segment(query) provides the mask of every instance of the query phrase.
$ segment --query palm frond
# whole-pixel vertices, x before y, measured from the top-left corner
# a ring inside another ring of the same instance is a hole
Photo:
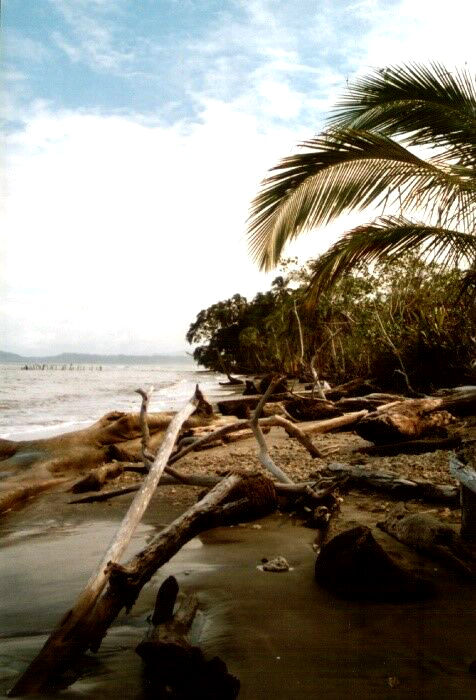
[[[476,236],[458,231],[411,221],[402,217],[382,217],[374,222],[356,228],[346,233],[322,256],[315,262],[309,289],[309,297],[312,301],[325,289],[329,289],[338,279],[361,264],[368,264],[388,258],[398,257],[410,251],[418,251],[423,258],[433,258],[445,267],[454,267],[465,261],[472,264],[476,259]]]
[[[335,128],[352,128],[378,131],[389,136],[405,136],[408,145],[429,145],[443,150],[444,157],[458,164],[470,167],[474,176],[476,159],[476,79],[467,69],[450,71],[436,61],[428,66],[415,63],[393,66],[374,72],[367,76],[356,80],[348,89],[329,119],[330,125]]]
[[[476,303],[476,270],[474,266],[473,267],[465,271],[462,281],[460,291],[459,298],[471,304],[474,312],[474,307]]]
[[[421,159],[396,142],[382,134],[350,129],[329,131],[302,145],[312,150],[283,159],[271,172],[278,171],[263,181],[261,191],[253,201],[249,221],[250,250],[262,268],[268,269],[278,261],[286,242],[293,239],[303,230],[326,224],[332,219],[352,209],[362,210],[371,205],[377,206],[390,196],[398,197],[404,210],[418,209],[439,214],[440,221],[454,219],[470,228],[474,225],[476,202],[476,182],[461,175],[461,169],[444,168]]]

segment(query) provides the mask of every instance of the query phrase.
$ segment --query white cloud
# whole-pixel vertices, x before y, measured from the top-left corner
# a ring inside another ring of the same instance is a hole
[[[276,127],[263,134],[257,121],[225,104],[213,101],[204,103],[201,122],[194,124],[181,123],[171,127],[147,125],[131,118],[39,110],[23,130],[12,133],[8,143],[9,193],[4,223],[9,237],[6,263],[3,343],[13,350],[39,352],[61,349],[105,350],[147,352],[184,346],[184,333],[200,309],[238,292],[251,295],[268,284],[248,257],[244,234],[249,202],[267,166],[288,151],[294,141],[294,133]]]
[[[369,66],[384,66],[394,63],[414,61],[426,62],[437,60],[449,66],[462,65],[466,62],[474,64],[476,57],[474,35],[476,11],[472,3],[467,0],[454,0],[449,4],[444,0],[402,0],[391,4],[383,1],[364,0],[360,5],[359,12],[371,21],[371,29],[366,38],[362,66],[364,70]]]
[[[166,127],[145,113],[120,116],[91,111],[63,111],[38,100],[22,115],[12,91],[8,110],[12,117],[24,119],[24,127],[13,132],[7,140],[8,195],[3,227],[9,238],[2,251],[5,259],[3,341],[11,350],[30,353],[68,350],[149,352],[180,347],[187,327],[199,310],[238,291],[249,296],[267,284],[248,257],[245,227],[249,204],[267,170],[294,148],[296,143],[321,128],[323,115],[342,91],[347,77],[393,62],[435,59],[452,64],[474,60],[472,10],[466,0],[454,0],[450,8],[439,0],[371,0],[303,2],[302,13],[291,4],[252,0],[235,0],[193,41],[176,47],[180,65],[172,79],[184,81],[177,100],[193,99],[199,116]],[[118,0],[50,0],[67,23],[51,38],[70,60],[106,74],[129,76],[141,69],[165,73],[163,48],[150,37],[120,34],[114,21],[127,5]],[[368,218],[364,215],[343,221],[302,238],[288,250],[304,257],[317,254],[342,231]],[[22,74],[10,74],[19,95]],[[353,29],[352,20],[361,21],[359,33]],[[240,6],[241,17],[230,11]]]

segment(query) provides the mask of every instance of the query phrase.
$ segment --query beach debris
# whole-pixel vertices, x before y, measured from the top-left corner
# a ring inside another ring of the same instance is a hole
[[[158,697],[176,697],[219,698],[225,700],[232,700],[238,696],[240,685],[239,680],[228,672],[225,662],[217,657],[207,660],[200,648],[191,642],[191,632],[194,621],[199,613],[199,601],[195,595],[185,595],[180,593],[176,577],[170,576],[160,585],[150,626],[144,638],[135,649],[144,662],[144,678],[147,691]]]
[[[220,400],[217,403],[218,409],[223,416],[233,416],[245,419],[249,417],[251,411],[255,409],[262,397],[261,393],[253,395],[249,395]],[[277,403],[290,398],[290,394],[287,393],[283,394],[276,394],[267,397],[267,403]]]
[[[195,504],[160,532],[149,545],[123,566],[118,563],[119,554],[127,543],[131,530],[131,523],[140,521],[140,511],[144,505],[144,493],[149,494],[151,480],[156,478],[159,464],[163,470],[172,441],[193,402],[189,402],[177,415],[177,420],[172,423],[164,440],[164,445],[159,452],[141,490],[132,503],[112,544],[71,611],[64,617],[43,648],[14,686],[10,692],[11,696],[39,693],[48,688],[87,650],[97,651],[109,627],[123,608],[129,611],[134,604],[142,588],[163,564],[179,551],[184,544],[206,529],[238,522],[243,517],[256,517],[276,508],[276,496],[273,482],[264,474],[234,473],[224,478]],[[235,500],[229,501],[232,494]]]
[[[447,505],[458,505],[459,496],[457,487],[443,484],[435,484],[425,479],[414,478],[410,479],[402,477],[396,473],[385,470],[376,469],[368,465],[353,465],[337,462],[330,462],[324,470],[315,475],[322,476],[326,475],[348,477],[347,485],[353,488],[361,488],[383,493],[390,495],[395,498],[408,499],[422,499],[429,502],[440,503]]]
[[[357,378],[336,386],[329,390],[325,391],[326,398],[335,401],[344,398],[365,396],[373,393],[380,392],[380,390],[371,379],[366,379],[358,376]]]
[[[462,443],[462,438],[458,435],[445,438],[433,438],[418,440],[401,441],[393,443],[378,444],[354,448],[353,452],[374,456],[390,456],[402,454],[422,454],[439,450],[451,450],[460,447]]]
[[[377,410],[369,414],[360,421],[355,429],[358,435],[366,440],[379,444],[419,438],[430,436],[447,437],[446,429],[454,420],[453,416],[447,411],[441,409],[442,400],[438,398],[427,398],[423,399],[409,399],[382,406]]]
[[[302,431],[307,435],[320,434],[331,432],[335,430],[340,430],[345,427],[353,429],[368,413],[367,409],[349,413],[329,419],[306,422],[301,427]]]
[[[140,490],[128,510],[114,538],[97,569],[91,576],[86,586],[80,594],[72,608],[52,633],[41,650],[10,691],[11,696],[40,693],[71,665],[72,660],[89,648],[94,625],[93,621],[95,608],[103,591],[109,582],[112,569],[127,547],[134,531],[141,519],[160,479],[183,423],[193,412],[200,401],[201,394],[197,386],[194,396],[175,416],[166,430],[160,449]]]
[[[276,557],[263,563],[260,567],[263,571],[270,572],[274,572],[278,573],[281,572],[286,572],[290,570],[290,566],[288,562],[284,556],[280,555]]]

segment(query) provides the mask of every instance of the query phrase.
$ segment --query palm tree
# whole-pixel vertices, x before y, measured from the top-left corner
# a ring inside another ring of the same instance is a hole
[[[349,211],[382,208],[381,214],[368,223],[346,232],[317,262],[310,289],[316,294],[360,263],[369,263],[390,256],[417,250],[424,256],[432,256],[448,266],[465,262],[475,266],[476,255],[476,81],[466,68],[452,73],[436,62],[428,67],[418,64],[408,64],[377,71],[355,82],[333,112],[323,133],[301,145],[307,150],[282,160],[269,174],[252,204],[249,225],[250,250],[263,269],[270,269],[278,262],[285,244],[304,231],[323,225]]]

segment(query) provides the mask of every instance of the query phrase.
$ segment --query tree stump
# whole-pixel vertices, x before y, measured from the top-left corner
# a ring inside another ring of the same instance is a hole
[[[164,581],[159,590],[152,620],[153,626],[135,649],[145,663],[144,677],[148,694],[155,698],[206,698],[220,700],[233,700],[239,695],[240,681],[228,672],[226,664],[217,656],[207,661],[199,647],[192,645],[189,635],[198,609],[198,599],[194,596],[185,596],[178,593],[179,588],[176,580],[172,575]],[[175,613],[174,607],[179,594]]]

